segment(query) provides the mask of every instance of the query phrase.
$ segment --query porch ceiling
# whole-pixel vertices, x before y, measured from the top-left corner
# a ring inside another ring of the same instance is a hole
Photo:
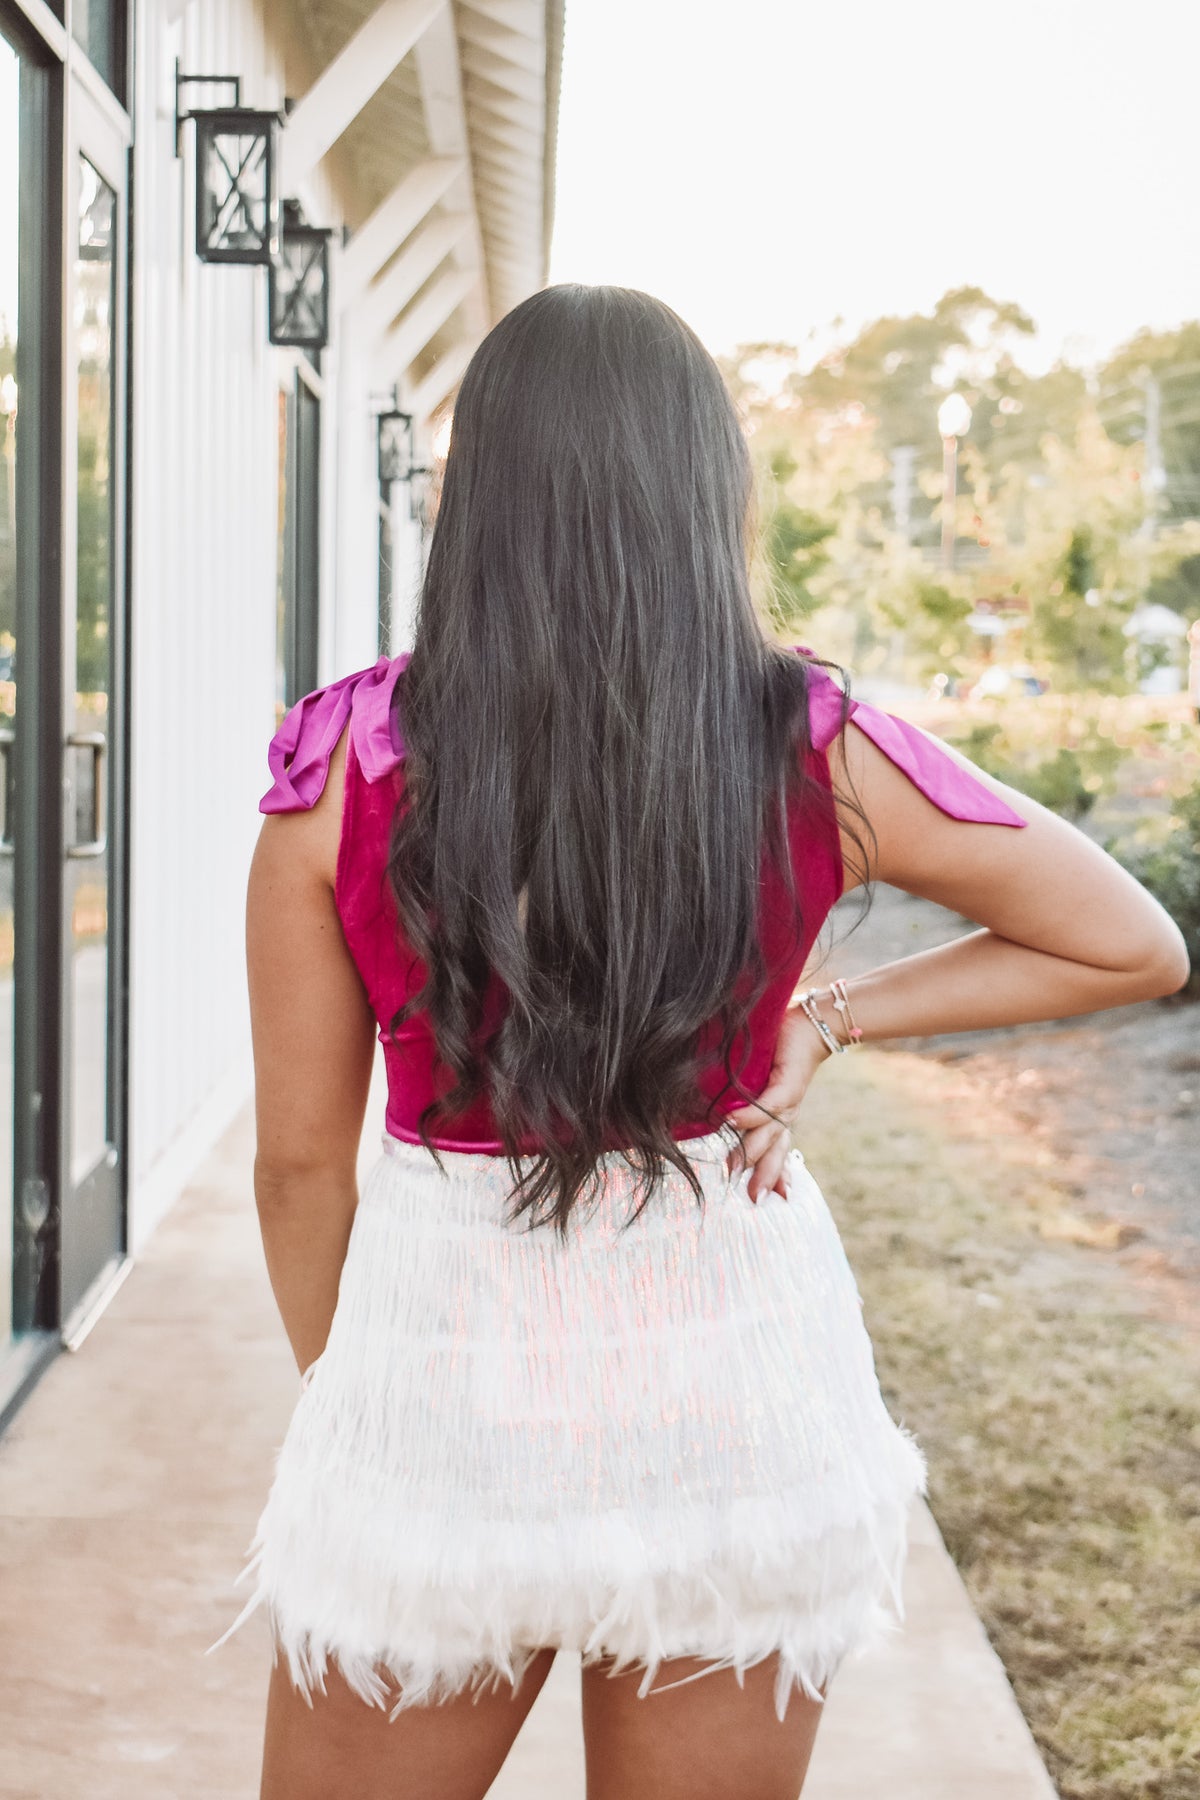
[[[463,296],[404,364],[410,386],[425,384],[437,363],[475,342],[499,317],[545,282],[553,211],[554,164],[564,0],[448,0],[432,15],[410,48],[335,139],[332,161],[352,235],[393,192],[404,176],[435,157],[460,157],[464,172],[425,216],[422,224],[452,213],[465,225],[461,234],[409,298],[393,334],[398,358],[408,351],[413,335],[400,330],[419,305],[435,318],[438,295],[454,294],[453,272],[473,278]],[[291,0],[293,28],[303,35],[316,81],[348,48],[370,18],[389,7],[400,14],[407,0]],[[405,243],[398,241],[373,277],[374,293]],[[418,0],[409,0],[415,19]]]

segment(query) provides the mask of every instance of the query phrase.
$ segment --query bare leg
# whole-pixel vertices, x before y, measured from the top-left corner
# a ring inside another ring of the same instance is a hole
[[[405,1709],[390,1722],[387,1710],[367,1705],[332,1668],[326,1678],[327,1694],[313,1693],[311,1708],[291,1682],[283,1657],[270,1672],[260,1800],[481,1800],[494,1780],[552,1666],[554,1650],[539,1651],[515,1692],[509,1685],[430,1706]]]
[[[775,1657],[746,1670],[742,1687],[731,1670],[712,1673],[667,1693],[658,1690],[704,1666],[690,1658],[664,1663],[648,1696],[638,1699],[639,1671],[611,1677],[602,1663],[583,1670],[583,1712],[588,1800],[739,1800],[799,1800],[823,1706],[796,1691],[790,1699],[782,1724],[774,1712]]]

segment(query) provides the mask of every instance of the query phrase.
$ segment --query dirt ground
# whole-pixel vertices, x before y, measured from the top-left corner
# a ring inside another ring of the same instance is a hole
[[[972,1096],[1034,1155],[1062,1196],[1062,1235],[1113,1253],[1137,1276],[1169,1289],[1173,1310],[1200,1313],[1200,1004],[1174,1000],[1152,1002],[1057,1023],[901,1042],[898,1046],[954,1067],[956,1105],[972,1106]],[[862,902],[851,895],[834,916],[834,937],[820,979],[857,972],[937,944],[972,928],[952,913],[882,886],[874,891],[870,913],[858,925]]]
[[[825,1065],[797,1123],[797,1139],[829,1200],[861,1292],[883,1391],[894,1417],[913,1430],[927,1455],[932,1509],[1064,1800],[1195,1800],[1200,1793],[1200,1571],[1200,1334],[1162,1314],[1163,1282],[1132,1281],[1126,1262],[1139,1248],[1105,1249],[1096,1243],[1097,1216],[1073,1213],[1045,1143],[1013,1133],[979,1077],[928,1055],[872,1048]]]

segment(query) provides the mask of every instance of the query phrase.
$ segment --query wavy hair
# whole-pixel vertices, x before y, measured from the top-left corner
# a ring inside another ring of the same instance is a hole
[[[388,874],[404,936],[425,967],[425,980],[391,1022],[425,1011],[452,1084],[420,1117],[423,1140],[486,1093],[513,1177],[514,1216],[563,1228],[607,1147],[626,1149],[639,1212],[671,1164],[701,1191],[671,1123],[713,1116],[699,1092],[698,1037],[719,1019],[725,1079],[739,1093],[747,1046],[742,1027],[766,980],[758,932],[763,854],[776,858],[801,927],[786,836],[788,800],[809,781],[796,748],[809,731],[803,660],[767,641],[751,600],[747,555],[754,490],[750,459],[734,404],[714,360],[670,307],[634,289],[566,284],[541,290],[508,313],[478,346],[460,386],[408,669],[395,688],[407,784],[393,822]],[[501,1022],[482,1037],[483,996],[494,973],[507,991]]]

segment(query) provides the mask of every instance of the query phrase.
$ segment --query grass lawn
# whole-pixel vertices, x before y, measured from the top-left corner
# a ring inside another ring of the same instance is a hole
[[[866,1051],[823,1067],[801,1115],[797,1136],[836,1216],[862,1292],[882,1384],[894,1415],[917,1432],[929,1459],[932,1510],[1014,1687],[1063,1800],[1196,1800],[1200,1793],[1200,1339],[1193,1325],[1172,1323],[1152,1281],[1141,1280],[1118,1231],[1069,1211],[1043,1148],[1032,1146],[961,1070],[911,1053]]]

